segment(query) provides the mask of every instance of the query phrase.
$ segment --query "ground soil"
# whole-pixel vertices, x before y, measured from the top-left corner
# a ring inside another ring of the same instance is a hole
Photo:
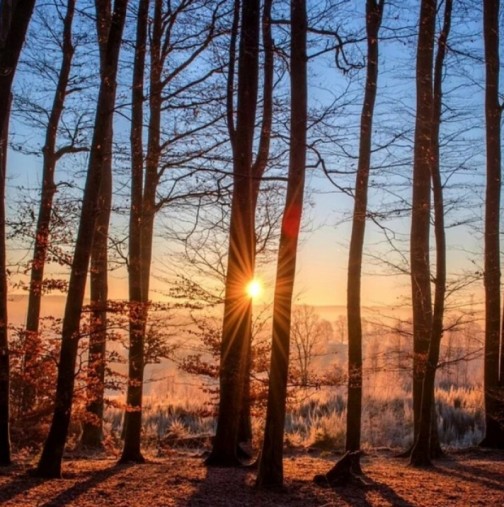
[[[16,464],[0,470],[0,505],[7,506],[151,507],[174,506],[304,506],[460,506],[504,506],[504,452],[475,449],[450,453],[448,457],[435,463],[435,467],[428,469],[416,469],[408,466],[407,460],[395,457],[391,450],[372,450],[362,458],[362,466],[366,484],[353,484],[337,488],[322,487],[312,483],[313,475],[327,472],[339,456],[299,452],[290,452],[284,459],[285,488],[281,491],[260,491],[254,488],[255,469],[236,469],[206,468],[199,455],[180,452],[168,451],[161,456],[151,457],[146,465],[117,465],[114,457],[78,459],[69,457],[64,463],[62,480],[44,480],[28,477],[29,461],[18,459]]]

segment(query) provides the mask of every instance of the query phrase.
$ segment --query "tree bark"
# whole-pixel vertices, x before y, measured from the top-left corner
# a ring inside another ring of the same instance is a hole
[[[252,207],[254,215],[254,231],[255,229],[255,216],[262,178],[266,169],[269,156],[272,121],[274,65],[273,42],[271,28],[271,16],[272,0],[265,0],[263,8],[262,23],[262,37],[264,52],[263,77],[263,105],[261,129],[257,155],[252,167],[253,202]],[[252,362],[251,357],[252,335],[252,307],[248,313],[250,321],[244,360],[246,366],[244,384],[244,393],[242,401],[238,439],[238,443],[251,443],[252,435],[250,378]],[[254,233],[254,267],[255,269],[256,238]],[[252,305],[252,299],[248,304]]]
[[[436,413],[434,399],[435,376],[439,359],[441,341],[443,333],[443,324],[446,287],[446,245],[444,219],[444,211],[443,188],[441,178],[439,148],[439,138],[441,119],[442,97],[442,76],[446,45],[450,30],[451,24],[452,0],[446,0],[445,6],[443,27],[439,36],[437,53],[434,68],[432,132],[431,136],[432,152],[431,174],[434,206],[434,229],[436,249],[436,265],[435,294],[431,335],[426,368],[423,384],[420,420],[417,440],[412,450],[411,458],[412,464],[418,460],[423,464],[429,464],[424,455],[428,449],[429,458],[438,457],[442,452],[437,434]]]
[[[260,458],[257,480],[257,486],[265,488],[283,487],[283,447],[290,339],[291,314],[299,233],[302,213],[305,175],[306,153],[307,107],[307,55],[306,50],[307,28],[306,0],[291,0],[291,118],[289,171],[285,209],[282,221],[276,277],[273,317],[273,335],[267,408],[263,446]]]
[[[9,465],[11,461],[9,421],[9,405],[10,383],[8,329],[7,299],[8,283],[7,279],[5,221],[5,194],[7,159],[8,129],[12,97],[11,92],[13,79],[34,6],[36,0],[18,0],[14,5],[9,1],[3,2],[1,6],[0,19],[0,180],[0,466]]]
[[[134,417],[130,410],[142,406],[142,386],[136,386],[133,378],[143,380],[143,361],[146,312],[143,288],[142,252],[143,240],[142,232],[143,204],[143,142],[142,138],[143,122],[144,80],[148,14],[149,10],[149,0],[141,0],[139,4],[132,89],[132,114],[130,138],[131,146],[131,192],[128,278],[129,282],[129,321],[130,344],[127,401],[127,410],[125,414],[125,426],[124,431],[125,441],[120,462],[132,461],[137,462],[143,462],[140,446],[141,422],[141,415]]]
[[[205,463],[210,466],[235,466],[240,464],[237,454],[241,412],[245,382],[247,355],[247,349],[250,345],[251,333],[251,305],[244,289],[253,276],[255,257],[255,227],[253,201],[252,154],[258,87],[259,20],[260,16],[259,0],[243,0],[241,9],[242,17],[242,30],[239,48],[238,77],[238,99],[236,129],[231,137],[233,150],[233,172],[234,184],[232,198],[228,260],[225,295],[223,329],[221,349],[220,382],[220,393],[216,434],[212,451]]]
[[[504,448],[504,372],[499,370],[501,340],[500,331],[500,201],[501,185],[501,117],[502,107],[499,101],[499,10],[500,4],[499,0],[484,0],[484,43],[486,76],[485,99],[487,176],[484,239],[485,243],[484,275],[485,293],[485,335],[484,358],[484,390],[486,431],[481,447]]]
[[[413,380],[414,436],[415,442],[419,433],[423,381],[427,365],[427,358],[432,328],[432,310],[430,280],[429,241],[430,219],[430,187],[432,152],[431,142],[433,101],[432,96],[432,74],[436,8],[436,0],[422,0],[421,6],[417,56],[416,82],[417,92],[417,103],[413,175],[413,190],[410,246],[410,252],[414,339]]]
[[[361,273],[367,209],[367,196],[371,154],[373,114],[377,88],[379,51],[378,44],[378,35],[383,14],[384,0],[366,0],[366,20],[367,42],[368,47],[366,85],[361,117],[359,155],[356,179],[353,219],[349,253],[347,291],[348,347],[348,391],[346,432],[346,451],[360,451],[361,433],[362,389],[362,331],[361,308]],[[356,460],[358,465],[360,455],[356,455]]]
[[[102,176],[101,170],[106,159],[111,154],[105,152],[102,141],[110,130],[114,109],[116,90],[116,79],[119,53],[126,12],[127,0],[116,0],[107,42],[104,77],[101,81],[96,112],[95,125],[83,198],[81,215],[73,259],[63,323],[62,338],[56,389],[55,408],[51,425],[35,474],[42,477],[59,477],[61,473],[61,463],[70,420],[72,404],[79,336],[79,327],[92,243],[95,228],[97,203]]]
[[[5,188],[6,180],[9,114],[4,117],[4,123],[0,127],[0,242],[0,266],[4,267],[0,276],[0,466],[5,466],[11,464],[10,427],[10,361],[8,337],[7,276],[5,269],[6,263],[5,232]]]
[[[83,425],[81,444],[84,448],[102,450],[103,434],[104,389],[106,354],[107,320],[108,286],[108,246],[109,226],[112,202],[112,156],[113,126],[110,122],[110,129],[102,140],[105,156],[102,168],[102,176],[98,198],[96,223],[91,255],[90,282],[90,329],[88,359],[86,419]],[[100,0],[96,4],[99,13],[96,21],[100,55],[100,75],[104,79],[106,68],[106,50],[111,18],[110,1]]]

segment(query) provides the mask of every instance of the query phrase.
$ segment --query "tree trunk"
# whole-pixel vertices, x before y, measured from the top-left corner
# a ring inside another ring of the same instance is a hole
[[[366,0],[366,24],[368,48],[366,86],[361,116],[359,158],[356,178],[355,197],[353,219],[349,253],[347,289],[348,349],[348,392],[346,434],[346,451],[360,451],[361,433],[362,387],[362,333],[361,310],[361,277],[363,250],[367,208],[367,199],[372,140],[372,127],[374,107],[377,88],[379,51],[378,50],[378,35],[382,19],[384,0]],[[360,455],[356,455],[356,460],[358,465]]]
[[[499,100],[499,0],[484,0],[484,36],[486,77],[485,100],[487,177],[484,239],[485,243],[484,277],[485,289],[485,333],[484,376],[485,419],[486,425],[485,436],[480,445],[484,447],[504,448],[504,388],[502,380],[504,373],[499,371],[501,339],[500,334],[500,197],[501,189],[501,130],[500,125],[502,107]]]
[[[10,405],[9,401],[10,395],[10,363],[8,338],[7,275],[5,268],[6,264],[5,225],[5,192],[7,161],[9,114],[4,117],[4,123],[0,127],[0,264],[3,268],[0,274],[0,466],[5,466],[11,464],[10,433]]]
[[[432,327],[432,313],[430,279],[429,244],[430,216],[430,186],[432,147],[431,143],[432,127],[432,73],[436,7],[436,0],[422,0],[421,6],[417,58],[416,80],[417,86],[417,101],[413,177],[413,189],[410,248],[414,340],[413,381],[414,435],[416,441],[419,430],[423,381],[427,365],[427,359]]]
[[[107,42],[104,78],[101,81],[95,120],[95,124],[88,169],[82,204],[82,210],[76,242],[63,323],[61,350],[59,362],[54,414],[47,439],[35,474],[44,477],[59,477],[61,473],[61,464],[71,413],[76,361],[78,348],[80,320],[92,243],[96,220],[96,211],[103,166],[110,154],[105,151],[102,141],[110,130],[114,109],[116,90],[116,79],[119,53],[126,12],[127,0],[116,0]]]
[[[253,201],[252,152],[257,101],[258,75],[259,31],[260,6],[259,0],[242,0],[242,30],[239,51],[237,124],[232,138],[234,183],[231,207],[230,232],[224,310],[220,373],[220,394],[216,434],[212,451],[206,461],[208,466],[234,466],[240,463],[237,456],[240,415],[243,399],[246,363],[246,351],[251,338],[251,305],[244,289],[253,276],[255,257],[255,227]]]
[[[161,151],[160,142],[162,94],[163,86],[161,82],[163,63],[161,56],[161,45],[163,16],[161,0],[156,0],[151,41],[151,62],[149,106],[150,116],[148,131],[148,145],[146,159],[145,181],[143,187],[139,239],[141,237],[139,265],[139,273],[133,272],[133,276],[139,275],[139,280],[131,280],[130,285],[130,291],[136,292],[138,284],[141,291],[133,296],[140,296],[140,303],[132,302],[137,308],[135,316],[137,322],[130,331],[129,370],[128,376],[127,409],[125,416],[124,447],[120,462],[130,461],[140,463],[145,462],[140,450],[142,410],[145,336],[147,323],[153,236],[154,230],[154,218],[156,210],[155,198],[158,181],[158,170]]]
[[[9,383],[10,379],[8,335],[7,295],[6,248],[5,223],[5,192],[7,161],[8,129],[12,97],[11,92],[12,84],[22,46],[24,42],[29,22],[34,8],[35,0],[18,0],[14,6],[8,1],[2,2],[0,14],[0,75],[0,466],[9,465],[11,461],[10,446],[9,417]]]
[[[104,388],[106,353],[107,318],[108,282],[108,238],[112,199],[112,156],[113,126],[110,122],[110,129],[102,140],[104,152],[111,154],[105,158],[102,168],[102,176],[98,199],[96,223],[91,255],[90,284],[90,329],[88,361],[86,420],[83,425],[83,432],[81,440],[81,446],[91,449],[102,450],[104,399]],[[96,26],[98,37],[100,56],[100,74],[103,79],[105,75],[106,51],[111,19],[110,2],[101,0],[96,3],[98,11]]]
[[[54,176],[58,155],[56,151],[57,132],[64,105],[74,52],[72,37],[72,27],[75,8],[75,0],[69,0],[63,26],[62,61],[52,107],[46,131],[45,144],[43,150],[43,165],[41,198],[35,234],[35,241],[31,269],[24,349],[23,372],[25,380],[22,392],[21,408],[23,413],[29,412],[33,407],[35,400],[37,379],[32,374],[33,363],[39,354],[40,341],[39,332],[39,326],[43,279],[49,240],[49,230],[53,204],[53,198],[56,191]]]
[[[106,356],[108,282],[108,235],[112,198],[112,127],[103,140],[103,144],[110,156],[104,161],[98,206],[98,212],[91,254],[90,287],[91,303],[89,350],[88,356],[87,399],[86,411],[89,417],[84,424],[81,445],[87,448],[102,449],[104,400],[104,385]]]
[[[260,487],[283,487],[283,444],[289,356],[292,299],[294,284],[298,241],[303,203],[306,156],[307,105],[307,55],[306,51],[307,23],[306,4],[305,0],[291,0],[291,115],[289,171],[285,209],[282,221],[277,268],[273,316],[273,336],[271,358],[269,387],[264,438],[256,484]]]
[[[142,406],[142,389],[137,389],[132,379],[140,377],[143,381],[143,359],[146,312],[142,287],[142,242],[143,178],[143,138],[142,134],[143,124],[144,79],[148,16],[149,10],[149,0],[141,0],[138,7],[136,42],[132,89],[132,114],[130,140],[131,144],[131,195],[130,218],[129,253],[129,286],[130,318],[129,326],[130,340],[127,404],[124,432],[125,440],[121,461],[143,462],[140,446],[141,422],[141,414],[135,418],[129,409]]]
[[[428,364],[425,375],[422,393],[422,404],[418,437],[411,455],[412,462],[417,460],[417,455],[423,455],[425,448],[429,449],[430,458],[439,457],[442,453],[438,436],[434,398],[435,375],[439,359],[440,347],[443,331],[444,306],[446,289],[446,245],[444,219],[444,211],[443,188],[441,179],[439,147],[439,136],[441,120],[443,67],[446,50],[446,43],[449,35],[451,23],[452,0],[446,0],[443,27],[438,40],[438,47],[434,69],[432,132],[431,136],[432,152],[431,172],[434,206],[434,227],[436,250],[436,266],[435,293],[431,337],[428,355]],[[426,389],[431,389],[432,393],[426,395]],[[419,461],[424,461],[422,456]]]
[[[265,0],[263,9],[262,22],[262,36],[264,51],[263,78],[263,108],[261,129],[257,156],[252,168],[252,187],[253,197],[252,208],[255,216],[260,189],[261,180],[264,174],[268,161],[271,135],[272,115],[272,102],[274,70],[273,40],[271,30],[271,16],[272,0]],[[246,366],[244,384],[244,392],[243,396],[238,439],[238,443],[251,443],[252,437],[250,377],[252,364],[251,358],[252,334],[252,307],[249,313],[250,319],[249,325],[250,329],[248,342],[246,346],[244,361]],[[255,269],[256,238],[254,234],[254,267]],[[252,306],[252,299],[248,302]]]

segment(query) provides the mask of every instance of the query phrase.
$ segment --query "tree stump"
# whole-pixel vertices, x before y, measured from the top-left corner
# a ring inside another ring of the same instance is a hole
[[[347,485],[350,481],[354,481],[362,485],[363,483],[362,479],[359,477],[362,473],[360,468],[359,459],[361,452],[357,451],[352,452],[348,451],[335,464],[326,474],[319,474],[314,477],[313,481],[320,486],[339,487]]]

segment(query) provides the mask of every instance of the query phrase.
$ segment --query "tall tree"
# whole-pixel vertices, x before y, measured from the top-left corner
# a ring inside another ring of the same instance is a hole
[[[108,249],[109,229],[112,201],[112,156],[103,161],[100,187],[97,206],[97,216],[91,254],[90,281],[90,334],[89,339],[86,418],[83,427],[81,443],[84,447],[98,449],[102,448],[103,431],[104,387],[106,352],[107,321],[108,279]],[[103,80],[106,70],[106,51],[111,19],[110,4],[109,0],[101,0],[96,2],[97,13],[96,24],[100,57],[100,75]],[[106,153],[112,153],[113,131],[113,126],[111,121],[108,131],[102,141]]]
[[[105,71],[101,78],[95,120],[95,125],[92,142],[79,226],[70,276],[66,306],[64,314],[54,413],[48,436],[43,449],[35,474],[42,477],[59,477],[61,473],[61,463],[71,415],[76,362],[78,347],[80,321],[92,244],[96,220],[98,199],[102,176],[102,166],[111,153],[106,151],[102,141],[109,131],[113,116],[116,93],[116,80],[120,48],[127,7],[127,0],[116,0],[114,6],[107,42],[105,64]]]
[[[347,452],[360,450],[361,430],[362,394],[362,329],[361,306],[361,280],[363,249],[367,210],[367,199],[371,157],[373,115],[377,89],[379,52],[378,43],[378,35],[383,14],[384,0],[366,0],[367,66],[365,93],[361,116],[359,154],[355,188],[353,219],[349,253],[347,287],[348,356],[348,389],[346,447]]]
[[[135,95],[133,108],[135,116],[131,137],[132,150],[138,151],[132,159],[133,168],[132,204],[135,208],[131,219],[129,273],[130,295],[130,331],[129,374],[124,433],[124,446],[121,461],[143,462],[140,447],[142,404],[142,391],[144,364],[144,350],[149,303],[150,281],[156,213],[170,201],[170,197],[161,196],[160,183],[168,171],[193,162],[205,149],[194,148],[199,133],[204,131],[216,121],[214,114],[199,123],[194,121],[214,98],[205,94],[204,87],[217,68],[202,65],[198,74],[195,70],[204,57],[207,48],[219,33],[218,25],[222,2],[214,2],[207,0],[189,0],[175,4],[154,0],[153,5],[153,14],[149,39],[149,53],[150,57],[148,102],[149,108],[145,162],[140,171],[139,165],[143,158],[140,116],[141,112],[141,94]],[[146,57],[137,53],[144,52],[142,40],[138,42],[136,59],[142,59],[135,68],[133,90],[141,89],[140,81]],[[186,117],[180,118],[181,109],[193,115],[190,122]],[[185,145],[177,155],[177,143]],[[193,93],[193,101],[188,100]]]
[[[443,333],[444,306],[446,290],[446,246],[444,216],[443,186],[441,181],[439,139],[441,120],[442,92],[442,81],[443,67],[447,43],[451,25],[452,0],[446,0],[445,5],[443,26],[439,37],[436,58],[434,68],[432,121],[431,134],[431,173],[434,209],[434,228],[436,251],[436,264],[435,293],[431,335],[423,382],[419,425],[417,438],[411,453],[411,463],[422,466],[430,464],[430,459],[440,453],[439,442],[437,436],[437,425],[435,417],[434,394],[435,377],[439,358],[441,341]]]
[[[485,69],[486,73],[485,94],[486,143],[487,174],[485,208],[485,229],[484,238],[485,246],[484,263],[485,309],[484,388],[486,429],[484,438],[480,445],[485,447],[504,448],[504,371],[499,370],[501,340],[500,315],[500,204],[501,182],[501,122],[502,106],[499,100],[499,22],[500,0],[484,0],[483,5]]]
[[[10,391],[9,374],[8,319],[7,306],[7,283],[5,231],[5,195],[8,137],[8,128],[10,116],[11,94],[12,85],[21,50],[24,42],[29,22],[34,8],[35,0],[6,0],[1,3],[0,9],[0,466],[8,465],[11,461],[9,425],[9,395]]]
[[[258,487],[281,487],[283,483],[283,443],[286,403],[289,356],[292,301],[294,285],[299,233],[302,213],[305,177],[307,122],[307,17],[305,0],[291,0],[290,6],[291,18],[291,53],[290,57],[291,109],[289,169],[286,200],[280,238],[274,299],[273,320],[273,333],[267,408],[263,445],[260,458],[257,482]]]
[[[254,232],[256,228],[255,218],[261,183],[268,161],[270,148],[272,121],[274,64],[273,42],[271,28],[271,18],[272,0],[264,0],[262,22],[262,39],[264,52],[263,73],[262,108],[262,120],[257,155],[252,167],[252,186],[253,200],[252,204],[254,219]],[[244,360],[245,365],[244,391],[240,419],[240,424],[238,432],[238,443],[251,443],[252,437],[252,429],[250,407],[250,376],[251,362],[252,324],[252,297],[249,301],[250,308],[247,312],[248,328],[245,347],[246,347]],[[255,271],[257,247],[257,235],[255,232],[253,236],[254,250],[253,266]],[[232,120],[228,127],[230,131],[230,138],[234,137],[233,124]],[[232,108],[232,103],[228,103],[228,108]],[[228,93],[232,91],[230,86]]]
[[[250,328],[252,307],[246,292],[246,286],[253,277],[255,253],[254,206],[255,186],[252,174],[252,156],[258,89],[259,34],[260,4],[259,0],[243,0],[241,4],[241,32],[238,61],[238,96],[236,120],[236,126],[233,130],[228,102],[228,123],[232,132],[231,143],[233,154],[233,180],[234,184],[232,198],[227,273],[225,293],[220,372],[220,393],[216,434],[212,451],[206,461],[209,466],[231,466],[238,465],[237,448],[240,423],[240,417],[245,389],[245,375],[247,360],[247,351],[250,346]]]
[[[127,399],[127,405],[133,407],[142,407],[143,357],[144,353],[145,315],[142,278],[142,229],[143,191],[143,143],[142,139],[143,121],[144,80],[149,0],[141,0],[138,8],[135,52],[132,89],[132,113],[130,139],[131,145],[131,194],[130,217],[129,254],[129,295],[130,309],[129,324],[130,342]],[[143,461],[140,446],[140,438],[141,415],[136,417],[131,413],[126,412],[127,416],[125,420],[125,442],[121,460],[126,461],[132,459],[137,462]]]
[[[66,13],[63,22],[63,29],[61,45],[62,59],[52,105],[47,125],[43,153],[42,184],[40,202],[35,233],[34,246],[31,268],[25,336],[24,367],[24,373],[27,378],[22,395],[22,406],[23,412],[27,412],[33,407],[35,394],[32,383],[37,379],[32,379],[31,370],[33,361],[37,359],[40,342],[39,333],[40,312],[42,299],[44,274],[47,255],[49,245],[50,227],[54,196],[56,192],[55,173],[57,162],[64,154],[78,151],[84,149],[69,145],[57,148],[58,129],[67,96],[73,57],[75,51],[72,36],[72,27],[76,1],[68,0]]]
[[[432,84],[433,51],[434,43],[436,11],[436,0],[422,0],[421,5],[417,51],[416,84],[417,96],[413,172],[413,187],[410,244],[410,262],[413,312],[413,393],[414,415],[414,435],[416,441],[419,429],[422,390],[432,327],[432,312],[430,278],[429,242],[430,224],[430,188],[432,153],[432,117],[433,107]]]

